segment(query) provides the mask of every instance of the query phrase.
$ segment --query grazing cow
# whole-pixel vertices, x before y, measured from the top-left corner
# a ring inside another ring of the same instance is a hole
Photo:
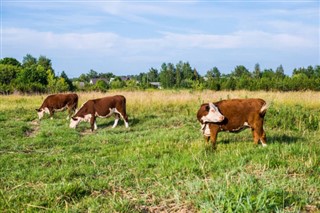
[[[52,115],[53,116],[55,111],[62,111],[68,108],[68,119],[70,115],[70,117],[77,107],[78,103],[78,95],[74,93],[70,93],[72,94],[55,94],[47,96],[43,102],[40,108],[36,110],[38,114],[39,119],[40,119],[44,116],[44,112],[50,114],[50,118],[53,119]]]
[[[260,140],[263,146],[266,146],[266,135],[263,128],[264,117],[267,109],[267,105],[265,101],[261,99],[233,99],[229,100],[224,100],[214,103],[208,103],[202,104],[197,114],[197,118],[201,125],[201,129],[204,136],[207,142],[211,140],[214,149],[216,146],[217,135],[219,131],[227,131],[236,133],[247,128],[251,128],[255,145],[256,143],[257,145]]]
[[[126,100],[124,96],[120,95],[115,96],[107,97],[97,99],[89,100],[85,103],[83,105],[70,120],[70,128],[75,128],[81,121],[85,121],[90,122],[91,126],[91,131],[96,130],[97,128],[96,121],[96,117],[109,117],[113,114],[115,114],[115,120],[114,124],[112,128],[116,127],[119,120],[119,116],[121,116],[125,123],[125,125],[128,129],[128,117],[126,113]]]

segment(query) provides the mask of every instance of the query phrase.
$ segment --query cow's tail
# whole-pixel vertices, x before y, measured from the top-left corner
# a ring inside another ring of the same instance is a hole
[[[269,107],[269,104],[265,102],[264,103],[259,112],[260,116],[263,117],[265,116],[266,112]]]
[[[126,99],[123,95],[123,107],[122,105],[123,109],[124,115],[123,115],[125,120],[128,122],[128,118],[126,110]]]

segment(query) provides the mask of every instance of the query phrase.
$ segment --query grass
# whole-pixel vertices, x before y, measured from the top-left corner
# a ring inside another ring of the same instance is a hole
[[[127,96],[127,107],[130,128],[126,129],[121,121],[117,128],[111,129],[113,119],[98,119],[98,130],[91,134],[88,123],[81,123],[76,130],[67,128],[69,123],[65,118],[67,112],[57,113],[52,121],[47,117],[39,122],[35,110],[46,96],[0,96],[0,212],[7,212],[64,212],[155,212],[160,211],[215,212],[317,212],[320,208],[319,178],[320,174],[320,131],[319,127],[320,111],[320,93],[314,92],[277,93],[237,91],[229,92],[152,91],[134,92],[114,91],[109,93],[80,93],[80,105],[89,99],[106,95],[121,94]],[[271,104],[266,116],[265,127],[268,139],[268,147],[254,146],[250,130],[246,130],[238,134],[218,133],[218,150],[212,151],[210,145],[206,145],[200,133],[200,126],[196,120],[196,114],[200,103],[230,98],[261,97]]]

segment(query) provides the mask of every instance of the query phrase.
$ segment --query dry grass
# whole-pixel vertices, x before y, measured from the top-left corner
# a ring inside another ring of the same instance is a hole
[[[110,91],[106,93],[96,92],[79,92],[79,106],[88,100],[108,96],[119,94],[124,95],[127,99],[128,107],[132,106],[136,107],[155,104],[160,104],[164,102],[167,104],[180,104],[193,103],[198,104],[211,101],[215,102],[223,99],[240,98],[261,98],[265,100],[269,103],[280,105],[282,104],[291,105],[299,104],[305,107],[312,107],[310,108],[320,107],[320,92],[309,91],[293,92],[276,92],[254,91],[212,91],[208,90],[202,91],[193,91],[183,90],[179,91],[169,90],[152,90],[148,91]],[[8,96],[0,95],[0,110],[12,109],[12,106],[21,107],[28,109],[39,107],[47,95],[44,94],[40,95],[10,95]]]

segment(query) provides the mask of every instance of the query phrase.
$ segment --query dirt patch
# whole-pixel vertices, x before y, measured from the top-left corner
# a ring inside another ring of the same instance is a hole
[[[38,132],[40,128],[40,125],[39,120],[34,120],[30,122],[29,123],[29,127],[32,127],[26,131],[25,134],[28,137],[34,137]]]
[[[90,130],[92,129],[85,129],[85,130],[80,132],[81,137],[82,136],[94,134],[95,133]]]
[[[177,212],[182,213],[193,212],[197,212],[191,203],[185,202],[181,202],[177,203],[175,199],[164,199],[159,202],[156,200],[158,200],[153,194],[149,194],[145,192],[139,191],[141,192],[132,192],[130,189],[126,190],[120,187],[116,187],[112,186],[112,188],[105,190],[97,191],[93,191],[91,195],[95,197],[102,196],[119,196],[128,200],[132,201],[132,207],[139,212],[146,213],[158,213]],[[143,205],[139,204],[137,196],[145,200],[147,204]]]

